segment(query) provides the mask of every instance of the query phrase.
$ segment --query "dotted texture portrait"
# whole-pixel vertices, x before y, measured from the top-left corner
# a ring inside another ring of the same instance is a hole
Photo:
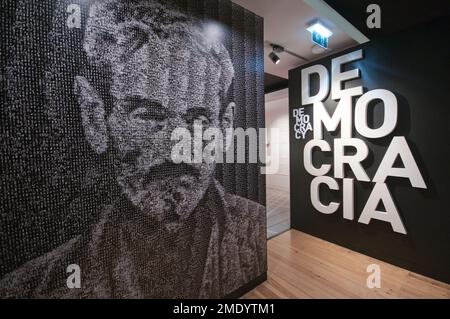
[[[263,45],[263,19],[230,1],[100,0],[8,1],[1,3],[1,80],[0,138],[1,142],[0,213],[0,298],[218,298],[228,296],[266,273],[266,250],[265,179],[259,163],[176,163],[173,158],[173,131],[180,128],[192,133],[200,122],[203,129],[218,128],[223,132],[230,128],[264,128]],[[68,269],[79,269],[77,285],[69,284],[71,273]],[[230,146],[238,153],[237,144]]]

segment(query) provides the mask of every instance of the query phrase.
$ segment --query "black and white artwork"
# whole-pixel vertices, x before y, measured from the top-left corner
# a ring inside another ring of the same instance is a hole
[[[178,162],[173,151],[176,142],[172,134],[176,128],[192,133],[198,125],[220,129],[264,127],[263,64],[263,22],[261,18],[227,0],[182,1],[146,0],[38,0],[8,0],[1,3],[1,88],[0,135],[1,142],[0,213],[0,298],[221,298],[233,293],[266,273],[265,180],[259,163]],[[200,135],[200,145],[206,144]]]

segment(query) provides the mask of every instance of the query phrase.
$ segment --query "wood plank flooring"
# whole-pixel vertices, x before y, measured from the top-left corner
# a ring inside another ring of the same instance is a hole
[[[244,298],[450,298],[450,285],[423,276],[347,249],[295,230],[290,230],[268,241],[268,280],[244,296]],[[366,270],[369,264],[379,264],[381,271],[381,288],[368,289],[366,282],[369,275]]]

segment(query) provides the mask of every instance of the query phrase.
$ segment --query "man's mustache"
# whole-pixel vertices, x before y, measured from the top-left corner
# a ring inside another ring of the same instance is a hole
[[[144,176],[143,184],[146,185],[151,182],[157,181],[169,177],[178,177],[184,175],[190,175],[196,177],[200,177],[200,170],[195,166],[184,163],[177,164],[167,161],[161,164],[152,166]]]

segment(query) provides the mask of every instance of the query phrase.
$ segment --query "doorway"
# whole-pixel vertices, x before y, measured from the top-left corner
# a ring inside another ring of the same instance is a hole
[[[271,134],[267,134],[266,139],[266,151],[270,156],[276,147],[278,150],[278,168],[274,174],[266,175],[266,191],[267,197],[266,201],[267,221],[267,237],[271,238],[281,233],[290,229],[290,188],[289,165],[289,112],[288,89],[278,90],[265,95],[265,114],[266,128],[270,130],[274,129],[278,129],[278,138],[273,140]]]

